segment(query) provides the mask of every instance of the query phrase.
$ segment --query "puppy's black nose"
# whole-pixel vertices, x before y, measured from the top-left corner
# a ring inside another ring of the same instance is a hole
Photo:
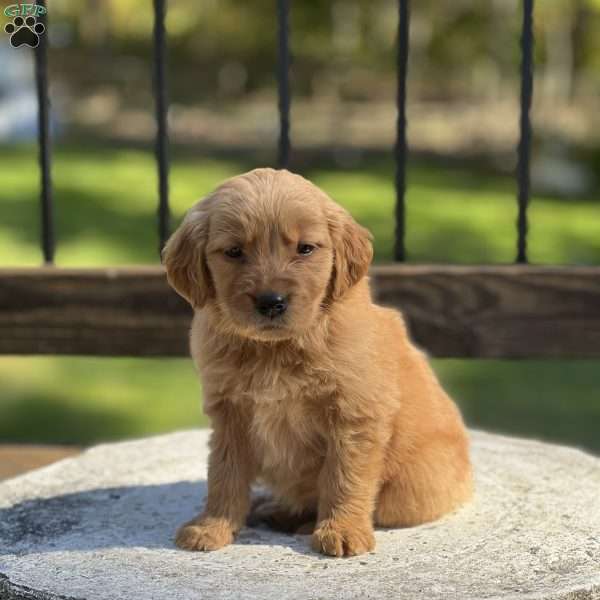
[[[255,302],[257,311],[263,315],[273,319],[274,318],[283,314],[286,310],[288,305],[287,300],[285,297],[275,292],[268,292],[258,295]]]

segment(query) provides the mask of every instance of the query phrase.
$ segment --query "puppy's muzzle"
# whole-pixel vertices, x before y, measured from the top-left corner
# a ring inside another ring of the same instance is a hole
[[[257,296],[255,302],[256,310],[262,315],[272,319],[281,316],[287,310],[288,304],[287,298],[276,292],[267,292]]]

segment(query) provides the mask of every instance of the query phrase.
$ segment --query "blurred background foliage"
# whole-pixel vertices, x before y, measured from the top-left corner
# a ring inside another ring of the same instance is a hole
[[[506,263],[514,260],[516,206],[513,174],[518,129],[520,1],[510,0],[436,2],[423,0],[412,3],[408,109],[411,156],[408,169],[407,244],[410,262]],[[157,262],[156,208],[157,186],[151,145],[155,131],[152,86],[152,5],[150,0],[49,0],[49,60],[54,139],[54,179],[59,266],[100,266]],[[385,262],[392,258],[394,201],[392,147],[395,134],[395,42],[398,3],[394,0],[314,0],[291,3],[293,168],[314,180],[375,233],[376,261]],[[274,164],[278,127],[274,68],[276,57],[275,0],[169,0],[167,9],[171,152],[171,196],[174,227],[190,204],[225,178],[254,167]],[[536,58],[529,252],[534,263],[600,264],[600,110],[600,0],[536,0],[535,7]],[[87,443],[201,425],[201,391],[190,360],[156,360],[43,357],[0,357],[0,441]],[[600,364],[596,361],[513,361],[435,360],[434,366],[474,426],[566,442],[600,452]],[[31,52],[10,48],[4,36],[0,46],[0,221],[0,267],[40,265],[35,100]]]

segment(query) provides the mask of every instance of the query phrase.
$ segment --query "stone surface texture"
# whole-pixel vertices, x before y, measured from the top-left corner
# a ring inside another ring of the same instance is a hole
[[[579,600],[600,598],[600,460],[574,449],[472,431],[472,450],[476,476],[476,497],[468,507],[435,523],[403,530],[377,530],[375,552],[348,559],[325,558],[310,550],[308,536],[286,536],[260,528],[243,530],[234,545],[213,553],[188,553],[175,548],[172,541],[175,528],[199,510],[206,491],[207,431],[190,431],[135,441],[97,446],[84,453],[0,484],[0,600],[53,600],[62,598],[91,600],[288,599],[356,599],[379,598],[408,599],[550,599]]]

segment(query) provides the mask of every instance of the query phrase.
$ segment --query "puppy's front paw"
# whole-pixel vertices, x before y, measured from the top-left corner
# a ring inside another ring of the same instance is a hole
[[[332,520],[320,522],[314,533],[312,539],[312,545],[313,549],[324,554],[338,557],[359,555],[374,549],[375,545],[375,541],[371,525],[357,526],[347,526]]]
[[[227,522],[222,519],[212,518],[204,518],[191,521],[183,525],[177,532],[175,542],[178,547],[185,550],[206,551],[216,550],[233,542],[234,535],[231,527]]]

